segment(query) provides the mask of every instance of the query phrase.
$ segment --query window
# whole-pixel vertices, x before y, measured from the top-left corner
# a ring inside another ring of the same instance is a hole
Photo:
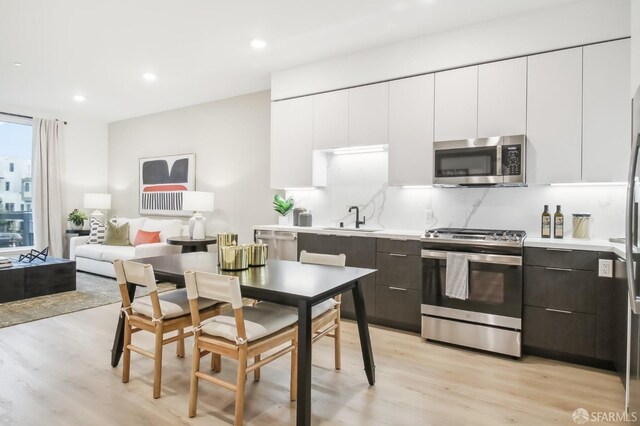
[[[33,222],[31,208],[31,169],[32,147],[32,132],[31,119],[0,114],[0,176],[5,178],[4,184],[0,189],[4,188],[0,205],[0,251],[6,248],[33,245]]]

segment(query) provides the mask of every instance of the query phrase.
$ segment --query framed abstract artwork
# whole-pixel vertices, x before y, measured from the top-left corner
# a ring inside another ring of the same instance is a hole
[[[149,158],[141,158],[139,163],[140,183],[139,211],[141,215],[188,216],[192,216],[192,212],[182,211],[183,195],[185,191],[195,191],[195,154],[184,154]]]

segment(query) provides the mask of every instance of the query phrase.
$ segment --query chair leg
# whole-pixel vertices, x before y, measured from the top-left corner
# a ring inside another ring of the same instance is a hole
[[[297,368],[298,346],[298,332],[297,327],[294,333],[294,337],[292,342],[293,346],[293,349],[291,353],[291,372],[290,395],[290,401],[296,401],[297,397]]]
[[[235,420],[234,424],[237,426],[242,425],[243,421],[244,401],[244,395],[246,380],[247,358],[247,349],[246,344],[239,350],[238,366],[237,377],[235,411]]]
[[[260,379],[260,368],[254,370],[254,381],[259,381]],[[254,357],[254,362],[256,363],[260,361],[262,356],[258,355]]]
[[[341,369],[341,324],[339,314],[336,320],[336,328],[334,331],[334,345],[335,367],[336,371]]]
[[[153,395],[154,399],[159,398],[161,393],[161,386],[162,364],[163,342],[163,326],[162,322],[156,323],[155,332],[155,342],[154,365],[154,374]]]
[[[221,370],[221,355],[212,352],[211,355],[212,355],[211,362],[211,370],[214,372],[220,372]]]
[[[177,349],[176,353],[179,358],[184,358],[185,354],[185,345],[184,338],[177,341]],[[178,335],[184,334],[184,329],[182,328],[178,330]]]
[[[131,343],[132,335],[131,330],[131,326],[128,318],[125,317],[124,326],[124,340],[123,344],[124,350],[123,349],[124,354],[122,380],[123,383],[128,383],[130,376],[131,351],[128,347]]]
[[[195,417],[196,413],[197,404],[198,388],[198,378],[195,373],[199,371],[200,363],[200,349],[197,345],[193,348],[192,363],[190,384],[189,403],[189,410],[188,414],[190,418]],[[198,338],[194,336],[194,340]]]

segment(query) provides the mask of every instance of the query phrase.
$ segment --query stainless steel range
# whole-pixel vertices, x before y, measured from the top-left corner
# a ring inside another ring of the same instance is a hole
[[[523,231],[447,228],[427,230],[422,240],[423,279],[422,306],[422,337],[430,340],[439,341],[520,357],[521,353],[521,337],[523,286],[523,270],[522,266],[523,244],[527,234]],[[448,271],[448,265],[454,265]]]

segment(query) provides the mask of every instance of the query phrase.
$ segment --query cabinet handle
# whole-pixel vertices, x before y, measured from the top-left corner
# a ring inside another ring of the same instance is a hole
[[[546,311],[559,313],[568,314],[572,314],[572,312],[571,311],[563,310],[554,309],[550,308],[546,308]]]
[[[389,240],[393,241],[397,241],[404,242],[408,241],[407,239],[397,238],[389,238]]]
[[[550,267],[546,267],[547,270],[560,271],[568,272],[572,272],[573,270],[568,268],[564,268]]]
[[[392,286],[388,287],[390,290],[403,291],[407,291],[407,289],[403,288],[395,287]]]
[[[568,249],[549,248],[548,248],[546,248],[547,251],[564,252],[572,252],[572,250]]]
[[[406,254],[391,253],[388,255],[392,256],[397,257],[407,257],[407,255]]]

